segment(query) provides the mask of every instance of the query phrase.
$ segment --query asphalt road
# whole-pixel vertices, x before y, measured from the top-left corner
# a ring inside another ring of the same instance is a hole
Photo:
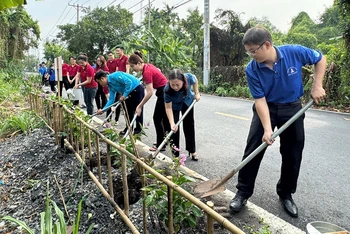
[[[275,190],[280,174],[281,158],[279,152],[279,137],[274,144],[267,149],[256,181],[254,194],[249,200],[262,208],[305,231],[307,223],[314,221],[322,221],[329,222],[350,230],[350,147],[350,115],[346,114],[325,112],[313,109],[309,109],[306,113],[305,124],[305,130],[306,138],[297,192],[292,196],[299,209],[299,218],[292,218],[285,213],[281,205]],[[201,99],[195,106],[196,137],[197,151],[200,158],[197,163],[187,158],[186,166],[211,179],[225,176],[231,170],[240,163],[245,146],[252,115],[252,107],[253,101],[231,98],[220,97],[202,94]],[[152,117],[156,98],[154,94],[144,108],[144,126],[149,125],[145,131],[147,135],[142,137],[142,141],[150,147],[155,140],[155,131]],[[227,184],[227,188],[236,193],[237,174]],[[180,150],[186,154],[183,134],[181,129],[181,141]],[[123,114],[121,114],[118,127],[121,131],[125,125]],[[99,118],[104,119],[104,115]]]
[[[290,223],[304,230],[308,222],[315,221],[324,221],[333,223],[350,230],[350,181],[350,154],[349,150],[350,140],[350,115],[324,112],[311,109],[306,112],[305,125],[306,139],[301,169],[297,191],[293,197],[299,209],[299,218],[292,218],[285,213],[279,201],[275,190],[276,184],[279,178],[281,159],[279,152],[279,139],[267,150],[261,165],[257,179],[254,193],[250,201],[268,211]],[[252,101],[206,95],[202,95],[200,102],[195,105],[196,136],[197,150],[200,159],[197,163],[188,158],[186,166],[209,178],[223,177],[240,162],[244,149],[252,115]],[[151,146],[155,139],[155,131],[152,118],[155,99],[154,95],[151,100],[146,104],[144,112],[144,124],[151,124],[146,131],[148,137],[143,137],[143,142]],[[236,193],[237,175],[227,183],[227,188]],[[182,133],[180,149],[185,149],[184,138]]]

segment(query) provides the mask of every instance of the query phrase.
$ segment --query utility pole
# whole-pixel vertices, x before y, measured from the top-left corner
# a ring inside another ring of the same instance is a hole
[[[143,16],[143,0],[141,0],[141,17],[140,21],[142,24]]]
[[[80,9],[86,9],[88,8],[78,4],[77,5],[73,4],[69,4],[67,5],[75,8],[76,8],[77,12],[77,24],[79,21],[79,17]]]
[[[209,15],[209,0],[204,0],[204,51],[203,70],[203,83],[206,87],[208,85],[210,77],[210,34]]]
[[[148,30],[150,33],[151,28],[150,30],[150,19],[151,5],[150,0],[148,0]],[[147,60],[149,64],[150,61],[150,51],[148,51],[148,55]],[[150,44],[150,36],[148,36],[148,47]]]

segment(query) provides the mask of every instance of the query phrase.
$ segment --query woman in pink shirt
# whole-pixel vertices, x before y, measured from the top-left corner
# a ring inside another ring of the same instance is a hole
[[[170,125],[166,114],[164,100],[164,93],[163,89],[167,83],[167,79],[158,68],[153,65],[149,63],[144,63],[141,52],[137,51],[129,57],[128,62],[130,66],[133,70],[137,72],[142,71],[143,81],[146,87],[146,93],[144,97],[136,109],[136,113],[140,116],[143,109],[143,107],[153,94],[153,89],[156,89],[156,93],[157,99],[154,111],[153,118],[154,123],[156,131],[157,139],[155,147],[150,148],[150,151],[155,151],[164,139],[166,132],[170,132]],[[165,147],[161,150],[164,151]]]

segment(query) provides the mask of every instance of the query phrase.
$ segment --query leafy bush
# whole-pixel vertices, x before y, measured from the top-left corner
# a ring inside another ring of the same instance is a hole
[[[216,94],[219,96],[227,96],[227,90],[226,89],[222,87],[218,87],[215,91],[215,95]]]
[[[173,207],[174,227],[176,234],[183,228],[190,227],[195,229],[197,222],[197,218],[201,217],[203,214],[200,208],[199,208],[175,191],[173,191],[173,202],[172,200]],[[158,180],[154,183],[142,188],[142,190],[146,191],[147,195],[144,199],[147,207],[151,207],[155,210],[160,221],[164,222],[165,225],[168,225],[168,206],[167,185]],[[172,182],[179,186],[183,187],[186,183],[195,181],[193,178],[183,174],[178,169],[179,165],[184,165],[184,159],[186,159],[186,156],[182,155],[178,158],[174,158],[174,163],[168,167],[177,171],[172,177]],[[154,175],[147,174],[146,176],[150,179],[155,179]]]
[[[29,111],[24,111],[24,112],[11,116],[4,120],[3,124],[0,130],[0,136],[2,136],[7,135],[11,133],[16,132],[27,134],[29,134],[33,129],[42,127],[44,124],[42,120],[36,116],[33,112]]]

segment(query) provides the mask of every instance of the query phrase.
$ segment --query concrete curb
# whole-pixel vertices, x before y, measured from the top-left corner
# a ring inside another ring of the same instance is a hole
[[[246,205],[244,215],[240,217],[230,215],[230,217],[225,217],[237,226],[239,225],[242,226],[242,223],[248,225],[251,223],[249,222],[262,226],[269,226],[269,229],[275,234],[305,234],[307,233],[278,217],[256,205],[248,201]],[[224,201],[224,204],[216,203],[214,201],[214,204],[223,206],[227,208],[230,201],[236,194],[231,191],[227,189],[221,193],[217,195],[212,196],[212,200],[219,200]],[[161,153],[159,153],[156,158],[154,167],[159,168],[167,168],[170,162],[171,164],[173,160],[169,157]],[[141,157],[146,157],[150,155],[149,146],[138,140],[136,143],[139,153]],[[198,180],[205,181],[209,179],[194,171],[186,167],[181,167],[182,171],[186,174]],[[93,117],[93,120],[97,123],[103,124],[102,122],[98,117]],[[260,225],[260,220],[263,220],[263,224]],[[243,221],[238,219],[242,218]]]

